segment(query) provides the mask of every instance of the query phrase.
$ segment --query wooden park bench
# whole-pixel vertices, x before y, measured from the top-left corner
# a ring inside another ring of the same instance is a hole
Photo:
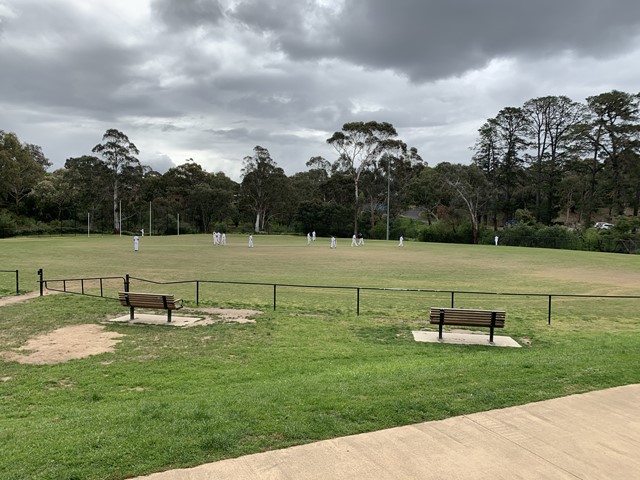
[[[431,324],[439,324],[439,339],[442,339],[442,335],[443,325],[469,326],[472,327],[486,327],[490,328],[490,337],[489,342],[493,343],[494,328],[504,328],[506,312],[504,311],[452,308],[447,308],[431,307],[429,320]]]
[[[119,298],[121,304],[130,308],[130,320],[134,319],[134,308],[159,309],[166,309],[168,314],[167,321],[171,323],[171,316],[172,310],[177,310],[183,308],[183,299],[174,299],[174,295],[168,294],[141,293],[131,292],[118,292]]]

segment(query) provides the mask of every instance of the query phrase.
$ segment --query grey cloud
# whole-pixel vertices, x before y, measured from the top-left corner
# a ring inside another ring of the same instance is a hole
[[[229,128],[231,129],[226,129],[206,130],[212,134],[219,139],[240,140],[244,140],[251,137],[251,135],[249,130],[245,128]]]
[[[484,66],[493,58],[527,55],[537,58],[568,50],[584,56],[608,55],[620,48],[621,41],[638,35],[640,23],[640,3],[635,0],[562,0],[540,0],[533,2],[506,0],[452,0],[445,2],[438,0],[347,0],[338,12],[324,11],[323,29],[311,35],[288,23],[265,20],[260,22],[246,15],[240,16],[249,23],[271,31],[275,42],[283,51],[296,60],[327,58],[338,58],[372,69],[392,69],[418,81],[429,80],[454,76]],[[251,11],[260,12],[259,0],[250,1]]]
[[[168,155],[160,153],[156,153],[148,156],[141,155],[140,159],[142,164],[151,167],[153,170],[163,174],[168,170],[176,166],[176,165],[173,161]]]
[[[151,3],[152,12],[160,18],[164,24],[172,28],[182,29],[203,25],[215,25],[219,23],[223,17],[223,11],[219,3],[215,0],[153,0]]]
[[[57,9],[45,3],[39,2],[31,4],[26,2],[20,4],[23,8],[7,32],[12,41],[0,43],[0,63],[5,71],[12,75],[0,75],[0,91],[11,93],[2,101],[24,107],[28,105],[44,110],[57,109],[72,114],[88,113],[95,119],[112,120],[114,111],[131,114],[146,109],[154,109],[167,115],[172,112],[164,110],[153,98],[157,79],[147,78],[136,71],[140,64],[141,52],[117,43],[117,38],[113,40],[95,31],[91,31],[84,18],[74,14],[72,10]],[[38,31],[41,37],[27,35],[28,31]]]
[[[0,37],[0,128],[15,131],[23,141],[42,145],[46,155],[58,161],[89,152],[107,128],[119,128],[146,153],[162,149],[148,160],[166,166],[171,159],[191,158],[240,173],[238,166],[257,144],[269,149],[274,159],[290,173],[304,168],[304,162],[314,154],[335,160],[335,152],[323,141],[348,121],[391,121],[404,141],[417,148],[430,165],[439,160],[464,161],[480,125],[506,105],[517,105],[537,95],[574,94],[576,101],[614,88],[622,90],[637,89],[637,56],[640,4],[637,0],[536,0],[392,0],[152,0],[151,18],[145,3],[103,0],[81,4],[81,0],[3,0],[12,11],[0,21],[5,36]],[[486,70],[471,71],[492,62]],[[618,59],[628,49],[629,59]]]
[[[245,0],[238,3],[229,13],[237,20],[260,31],[265,32],[273,31],[283,33],[292,30],[301,32],[302,26],[303,10],[308,10],[314,2],[304,1],[276,0]]]

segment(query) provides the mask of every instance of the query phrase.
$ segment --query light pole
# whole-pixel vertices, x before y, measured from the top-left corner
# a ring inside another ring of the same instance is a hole
[[[390,157],[386,157],[388,158],[387,179],[387,202],[386,211],[387,215],[386,222],[386,240],[389,240],[390,226],[390,166],[391,162]]]

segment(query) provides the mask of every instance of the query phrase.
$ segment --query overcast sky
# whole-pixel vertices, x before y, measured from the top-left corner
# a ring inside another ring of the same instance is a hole
[[[393,123],[402,139],[433,166],[440,162],[469,163],[480,125],[507,106],[520,106],[528,99],[549,95],[566,95],[577,101],[615,89],[637,94],[640,89],[640,0],[17,0],[0,0],[0,130],[16,133],[22,142],[38,144],[57,169],[69,158],[89,154],[109,127],[123,131],[139,149],[141,162],[163,172],[191,157],[209,172],[221,171],[238,181],[243,160],[260,144],[289,175],[304,170],[310,157],[320,155],[333,162],[337,155],[325,141],[346,122],[375,120]]]

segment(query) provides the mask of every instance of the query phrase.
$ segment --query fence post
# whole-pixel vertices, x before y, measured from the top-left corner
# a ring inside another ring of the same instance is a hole
[[[16,295],[19,295],[19,272],[20,271],[16,270]]]
[[[43,270],[41,267],[37,272],[37,273],[39,276],[39,290],[40,296],[43,296]]]
[[[454,308],[454,291],[451,291],[451,308]]]
[[[358,286],[357,291],[357,316],[361,315],[360,314],[360,289]]]
[[[275,312],[276,308],[276,297],[277,293],[276,292],[277,288],[277,284],[274,284],[273,287],[273,309]]]
[[[199,280],[197,280],[196,283],[196,305],[199,306]]]
[[[548,324],[551,325],[551,320],[552,302],[552,295],[549,295],[548,304]]]

